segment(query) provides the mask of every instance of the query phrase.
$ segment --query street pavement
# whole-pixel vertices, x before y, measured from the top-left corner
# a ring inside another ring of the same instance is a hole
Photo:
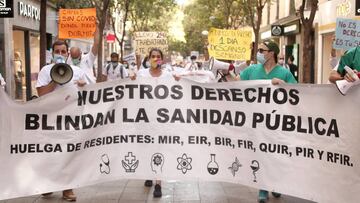
[[[144,180],[121,180],[80,188],[74,190],[77,195],[77,203],[159,203],[157,202],[164,203],[257,203],[257,189],[252,188],[236,184],[216,182],[212,182],[164,181],[162,183],[163,198],[153,198],[152,193],[154,187],[148,188],[144,186]],[[61,199],[61,192],[55,192],[53,195],[46,197],[39,195],[0,201],[0,203],[63,203],[67,202]],[[313,202],[289,196],[283,195],[279,198],[275,198],[270,195],[269,203],[313,203]]]

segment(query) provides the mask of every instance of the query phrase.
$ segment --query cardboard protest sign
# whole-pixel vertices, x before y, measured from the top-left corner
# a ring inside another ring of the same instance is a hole
[[[219,29],[211,28],[209,32],[208,39],[209,45],[208,47],[209,55],[217,59],[236,60],[246,60],[250,59],[251,54],[251,50],[250,45],[252,41],[252,32],[249,30],[231,30]]]
[[[96,9],[94,8],[90,8],[86,9],[60,9],[59,14],[59,39],[82,38],[93,38],[95,30],[96,30]]]
[[[162,54],[167,54],[168,50],[168,43],[165,32],[135,32],[134,35],[136,51],[135,51],[137,55],[148,55],[150,50],[153,48],[158,48],[164,53]]]
[[[360,45],[360,20],[347,19],[341,18],[337,18],[336,27],[336,37],[333,46],[336,49],[342,49],[347,50]]]

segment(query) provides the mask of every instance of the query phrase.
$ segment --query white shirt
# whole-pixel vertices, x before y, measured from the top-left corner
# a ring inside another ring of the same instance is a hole
[[[102,73],[107,76],[107,81],[111,81],[122,77],[123,78],[121,79],[129,77],[128,72],[124,66],[120,63],[114,68],[111,62],[110,63],[103,67],[103,69]]]
[[[150,69],[140,69],[137,73],[137,77],[153,78],[151,77],[153,77],[150,73]],[[163,70],[162,69],[162,74],[158,77],[154,77],[156,78],[174,78],[171,72]]]
[[[38,75],[37,83],[36,84],[36,88],[45,86],[49,84],[52,80],[50,74],[52,67],[56,64],[50,64],[45,66],[41,69],[41,70]],[[85,73],[83,70],[76,66],[70,65],[73,71],[73,76],[71,80],[67,83],[63,85],[60,85],[58,83],[55,89],[59,89],[58,88],[70,85],[76,85],[75,82],[76,81],[80,80],[84,80],[88,83],[85,79]]]
[[[82,55],[81,60],[79,65],[76,65],[79,67],[85,72],[86,76],[85,80],[86,80],[88,84],[95,83],[96,83],[96,79],[94,75],[93,68],[93,67],[96,57],[92,52],[91,50],[88,54]],[[68,64],[70,65],[74,65],[71,59],[69,56],[70,60],[68,60]]]

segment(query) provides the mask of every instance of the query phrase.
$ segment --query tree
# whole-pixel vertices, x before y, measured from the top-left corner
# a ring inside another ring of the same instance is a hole
[[[121,55],[120,53],[121,61],[123,60],[123,49],[126,32],[125,27],[126,29],[126,24],[130,10],[130,6],[132,2],[132,0],[125,0],[120,2],[119,2],[115,5],[114,10],[116,12],[119,14],[121,14],[122,18],[121,23],[122,21],[121,29],[122,33],[121,38],[120,40],[118,35],[117,35],[115,23],[116,21],[112,15],[111,18],[111,22],[112,28],[114,32],[115,37],[118,43],[119,43],[120,49]]]
[[[174,0],[154,0],[150,1],[138,0],[132,0],[129,11],[129,20],[131,20],[133,27],[133,31],[164,31],[168,30],[168,21],[171,17],[173,8],[177,5],[175,4]]]
[[[299,70],[302,71],[302,82],[307,83],[314,83],[314,49],[315,45],[314,40],[314,32],[313,23],[318,5],[318,0],[311,0],[310,3],[310,16],[306,18],[305,16],[304,18],[304,13],[306,4],[306,0],[302,0],[302,3],[299,10],[300,18],[302,23],[303,29],[302,28],[303,38],[303,43],[302,41],[303,47],[302,53],[303,68]]]
[[[256,54],[259,41],[260,37],[259,33],[260,31],[260,27],[262,20],[262,13],[266,3],[271,3],[271,0],[245,0],[244,3],[246,3],[245,15],[249,17],[250,25],[252,26],[253,30],[255,36],[254,36],[253,55],[252,53],[253,59],[256,63]]]
[[[40,69],[44,66],[46,65],[46,48],[47,44],[46,29],[46,16],[47,0],[41,0],[40,19],[40,65]]]

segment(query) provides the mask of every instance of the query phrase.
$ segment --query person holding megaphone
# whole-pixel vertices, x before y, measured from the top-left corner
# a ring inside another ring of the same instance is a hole
[[[68,46],[66,42],[61,40],[56,40],[52,46],[53,52],[53,63],[48,65],[44,66],[39,73],[36,86],[37,91],[39,96],[42,96],[55,90],[63,86],[75,84],[81,87],[88,83],[85,80],[85,72],[78,67],[71,65],[65,63],[68,56]]]
[[[76,85],[81,87],[87,84],[85,80],[85,72],[78,67],[71,65],[66,64],[65,62],[68,56],[68,44],[64,41],[58,40],[54,42],[52,47],[53,51],[53,63],[48,65],[44,66],[39,73],[37,82],[36,86],[39,97],[54,91],[59,88],[70,85]],[[76,197],[72,189],[68,189],[63,191],[63,198],[67,201],[76,201]],[[46,196],[53,193],[47,193],[42,195]]]
[[[345,54],[341,57],[337,67],[332,70],[329,77],[329,81],[335,84],[339,90],[341,94],[345,95],[346,93],[352,86],[360,84],[360,73],[359,75],[360,69],[360,53],[359,46],[352,48],[345,52]]]

